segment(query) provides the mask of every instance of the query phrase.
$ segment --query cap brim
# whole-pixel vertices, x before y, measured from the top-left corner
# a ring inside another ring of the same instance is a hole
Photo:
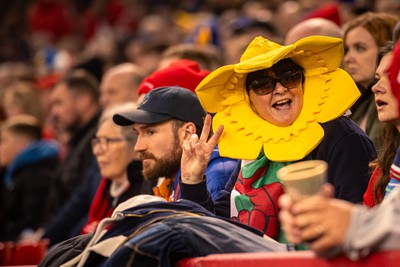
[[[116,114],[113,117],[113,121],[118,125],[123,126],[127,126],[135,124],[133,123],[151,124],[161,122],[173,118],[169,115],[167,115],[149,112],[144,110],[136,109],[138,110]]]

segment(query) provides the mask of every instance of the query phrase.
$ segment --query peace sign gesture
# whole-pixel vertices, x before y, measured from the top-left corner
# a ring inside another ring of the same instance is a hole
[[[182,156],[181,161],[181,179],[183,183],[190,184],[194,184],[199,183],[203,180],[205,172],[207,168],[208,162],[215,147],[223,131],[223,125],[219,126],[211,138],[207,140],[210,132],[211,126],[211,116],[207,113],[204,124],[200,138],[195,134],[192,135],[189,140],[185,140],[183,144]]]

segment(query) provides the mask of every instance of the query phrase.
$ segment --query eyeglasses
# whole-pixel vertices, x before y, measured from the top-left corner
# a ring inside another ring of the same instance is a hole
[[[118,142],[122,141],[126,141],[126,139],[125,138],[117,137],[112,138],[106,137],[94,137],[93,139],[92,137],[91,143],[92,149],[94,149],[98,146],[101,150],[105,151],[107,150],[110,143]]]
[[[279,77],[276,78],[268,76],[265,76],[261,79],[252,81],[250,84],[248,89],[250,89],[254,91],[257,95],[266,95],[271,93],[275,90],[276,84],[278,82],[283,86],[288,89],[292,89],[297,87],[301,84],[302,80],[302,73],[299,71],[290,71],[285,73]]]

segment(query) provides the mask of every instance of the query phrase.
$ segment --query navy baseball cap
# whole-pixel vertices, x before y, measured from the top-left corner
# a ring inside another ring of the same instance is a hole
[[[176,119],[187,122],[193,122],[200,130],[203,126],[204,120],[206,113],[199,101],[197,95],[188,89],[176,86],[170,86],[166,87],[161,87],[153,90],[146,94],[142,102],[136,110],[113,115],[113,120],[117,125],[126,126],[136,123],[147,124],[152,124],[162,122],[171,119]]]

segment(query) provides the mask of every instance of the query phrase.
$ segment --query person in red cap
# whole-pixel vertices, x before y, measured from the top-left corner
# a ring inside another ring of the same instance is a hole
[[[185,59],[181,59],[173,62],[167,67],[154,72],[149,76],[143,80],[138,89],[138,104],[143,100],[145,94],[156,88],[166,86],[179,86],[188,89],[194,93],[196,87],[210,72],[207,70],[201,70],[197,62]]]
[[[351,260],[366,256],[374,251],[400,249],[400,232],[397,226],[400,222],[400,147],[391,166],[391,180],[387,190],[391,191],[380,205],[373,209],[369,209],[365,206],[357,205],[341,200],[328,198],[332,193],[332,187],[326,185],[320,195],[309,197],[295,203],[287,193],[278,200],[281,207],[280,219],[288,241],[297,244],[307,242],[312,250],[320,255],[331,256],[344,252]],[[393,103],[386,98],[387,103],[377,103],[378,109],[386,110],[386,115],[393,114],[393,111],[397,111],[397,118],[392,119],[400,130],[400,110],[399,106],[400,98],[400,41],[392,52],[387,53],[382,59],[376,75],[381,74],[379,84],[382,80],[387,89],[391,89],[398,103]],[[382,94],[375,90],[376,99]],[[395,107],[390,110],[386,107],[391,104]],[[378,70],[382,67],[383,71]]]

